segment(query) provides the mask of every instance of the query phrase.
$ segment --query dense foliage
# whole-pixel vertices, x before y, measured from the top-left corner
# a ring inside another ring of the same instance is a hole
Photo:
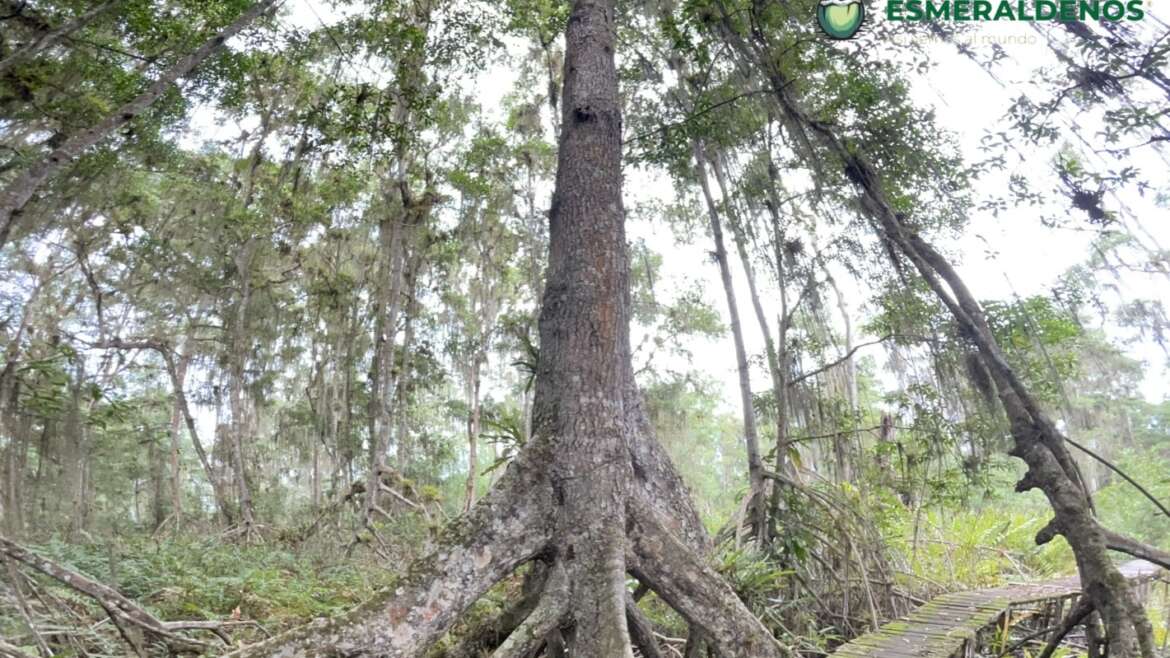
[[[549,0],[303,0],[275,4],[40,186],[0,237],[0,506],[3,535],[114,588],[164,620],[226,620],[237,643],[353,606],[394,581],[446,521],[472,507],[529,440],[557,140],[566,3]],[[970,128],[980,149],[923,100],[917,75],[931,80],[930,55],[949,53],[989,80],[1011,72],[1000,47],[974,47],[948,28],[934,40],[885,41],[897,24],[872,23],[856,42],[832,43],[815,35],[814,3],[731,0],[620,2],[619,64],[625,108],[635,371],[657,435],[679,468],[718,547],[712,558],[740,596],[792,653],[814,655],[941,592],[1073,573],[1074,558],[1064,541],[1034,545],[1050,514],[1042,495],[1012,493],[1022,469],[1009,450],[1008,423],[968,335],[875,226],[850,190],[859,173],[834,164],[824,146],[778,112],[776,81],[881,171],[898,217],[989,274],[1012,267],[969,239],[1009,216],[1085,250],[1060,276],[978,287],[1004,293],[981,301],[1010,366],[1085,452],[1076,456],[1099,515],[1112,529],[1170,551],[1170,520],[1120,473],[1170,502],[1170,400],[1166,393],[1170,253],[1159,245],[1169,198],[1165,178],[1166,42],[1149,27],[1035,25],[1049,46],[1029,83],[1005,87],[1006,114]],[[0,1],[0,185],[13,186],[65,144],[118,113],[257,4],[240,0]],[[90,598],[10,564],[0,600],[0,641],[19,652],[79,655],[123,652],[122,639]],[[493,588],[437,651],[452,650],[505,611],[522,587],[515,578]],[[667,645],[687,634],[684,621],[652,593],[639,601]],[[1164,602],[1150,609],[1164,651],[1168,622]]]

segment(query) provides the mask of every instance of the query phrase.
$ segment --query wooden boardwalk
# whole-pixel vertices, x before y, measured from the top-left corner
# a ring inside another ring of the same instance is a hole
[[[1048,614],[1058,618],[1080,595],[1080,584],[1077,576],[1040,583],[953,593],[938,597],[918,608],[905,618],[889,623],[838,648],[832,655],[844,658],[965,658],[976,655],[977,651],[997,629],[1015,624],[1018,619],[1039,614]],[[1135,586],[1146,585],[1160,573],[1160,567],[1138,559],[1121,566],[1122,573]]]

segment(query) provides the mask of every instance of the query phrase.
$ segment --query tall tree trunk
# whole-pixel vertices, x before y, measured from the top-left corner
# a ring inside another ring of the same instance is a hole
[[[179,353],[177,361],[168,347],[160,345],[156,348],[162,352],[171,381],[176,403],[179,409],[192,444],[212,491],[219,515],[228,526],[234,522],[234,517],[222,482],[214,467],[199,435],[195,418],[189,404],[185,389],[186,374],[191,357],[187,352]]]
[[[482,593],[521,564],[540,556],[553,562],[550,574],[562,569],[566,580],[549,578],[543,595],[524,622],[513,645],[526,650],[547,631],[551,646],[561,627],[572,626],[567,655],[603,658],[633,657],[626,616],[627,572],[645,582],[688,621],[722,658],[777,658],[782,654],[774,639],[703,559],[708,541],[677,474],[652,433],[634,383],[629,340],[630,299],[629,268],[622,203],[621,116],[615,61],[615,0],[574,0],[567,26],[561,145],[555,191],[550,217],[550,259],[542,311],[532,439],[490,492],[439,537],[435,551],[412,566],[393,589],[341,618],[306,626],[237,653],[242,656],[350,655],[404,658],[422,655]]]
[[[792,449],[788,441],[790,379],[788,365],[787,338],[794,311],[789,303],[782,244],[783,229],[778,207],[779,201],[776,194],[778,182],[776,168],[769,166],[768,201],[765,205],[769,208],[776,264],[776,278],[780,304],[778,323],[778,336],[774,337],[759,295],[754,270],[748,253],[744,221],[729,209],[730,226],[747,281],[753,309],[764,340],[766,358],[772,385],[772,395],[775,408],[775,471],[795,478],[794,464],[789,455]],[[720,153],[710,159],[722,197],[730,200],[725,160]],[[779,509],[778,489],[773,495],[772,508]]]
[[[255,254],[259,246],[258,238],[253,237],[247,240],[235,257],[236,272],[240,282],[240,294],[231,324],[229,339],[230,411],[231,419],[230,444],[233,478],[244,536],[249,536],[255,530],[255,517],[251,491],[247,475],[247,463],[244,453],[244,436],[249,431],[245,416],[247,397],[245,374],[249,350],[249,313],[253,292],[253,277],[252,270]]]
[[[554,538],[571,561],[566,566],[572,592],[565,613],[574,625],[569,655],[619,657],[632,655],[625,613],[626,508],[631,476],[626,446],[637,430],[629,425],[624,409],[625,384],[632,379],[629,339],[629,267],[625,239],[621,163],[622,122],[614,54],[616,43],[613,0],[575,0],[567,28],[562,119],[555,192],[550,217],[550,252],[548,278],[540,321],[540,355],[533,412],[535,441],[552,440],[556,455],[550,475],[560,508]]]
[[[22,536],[25,525],[24,518],[24,498],[22,494],[29,442],[29,427],[27,422],[17,436],[15,424],[10,428],[9,441],[3,452],[4,462],[4,474],[2,488],[0,492],[0,513],[5,531],[10,536]]]
[[[707,173],[708,157],[700,140],[694,140],[693,147],[696,170],[708,212],[709,222],[715,245],[714,256],[718,266],[727,304],[736,360],[743,423],[744,439],[748,461],[749,483],[748,523],[755,538],[762,544],[768,541],[768,527],[765,503],[765,483],[763,462],[760,450],[750,378],[750,369],[728,256],[725,246],[719,209],[713,197]],[[724,205],[729,202],[724,189]]]
[[[82,415],[82,392],[85,381],[84,366],[78,362],[71,387],[62,438],[64,449],[62,453],[62,501],[66,507],[65,512],[69,537],[74,539],[84,529],[86,513],[86,490],[85,473],[87,457],[86,435],[84,429],[85,421]]]
[[[181,454],[183,419],[183,407],[176,392],[172,407],[170,423],[170,488],[172,512],[176,529],[182,526],[183,519],[183,498]],[[180,379],[185,378],[186,361],[182,360],[182,370],[179,374]]]
[[[480,423],[481,410],[480,405],[481,366],[480,355],[476,354],[467,369],[465,386],[468,406],[468,414],[466,422],[468,447],[468,473],[465,486],[464,512],[470,510],[475,501],[478,475],[478,440],[481,432]]]
[[[769,149],[768,164],[767,207],[771,221],[771,239],[775,272],[780,302],[776,355],[777,367],[773,375],[774,383],[778,390],[776,402],[777,406],[777,433],[775,449],[775,465],[778,472],[790,475],[795,475],[790,453],[793,449],[788,440],[789,410],[789,389],[792,384],[789,371],[788,333],[792,325],[796,309],[789,302],[788,287],[789,280],[784,245],[785,227],[780,212],[781,201],[777,193],[780,183],[778,170],[773,162]],[[772,510],[778,510],[781,504],[779,487],[774,487],[771,504]]]
[[[357,335],[361,331],[358,317],[360,305],[355,303],[352,307],[347,323],[345,335],[344,356],[341,365],[343,372],[343,384],[341,392],[341,404],[342,414],[337,438],[340,443],[334,447],[339,461],[335,466],[342,474],[341,488],[349,485],[353,478],[355,452],[353,439],[354,423],[353,393],[356,368],[355,362],[356,358],[355,345]],[[336,491],[341,487],[334,487]]]
[[[31,324],[36,303],[48,280],[53,267],[51,262],[40,275],[38,282],[23,305],[21,319],[4,350],[2,367],[0,367],[0,439],[6,440],[8,444],[4,452],[6,472],[3,483],[3,520],[5,529],[12,535],[22,535],[25,524],[23,487],[22,483],[28,445],[30,441],[31,420],[22,424],[18,418],[19,383],[17,377],[23,339]],[[38,455],[38,469],[34,484],[38,486],[45,459],[45,454],[42,450]],[[35,489],[29,499],[37,501]]]
[[[167,516],[166,496],[163,492],[167,490],[166,479],[164,475],[165,468],[164,452],[157,441],[150,440],[147,449],[147,457],[149,465],[149,473],[151,492],[151,518],[152,530],[157,531],[165,523]]]
[[[368,456],[369,480],[367,484],[366,513],[367,522],[372,521],[378,502],[381,472],[393,433],[393,403],[396,391],[395,365],[397,325],[402,305],[407,245],[406,237],[409,208],[405,205],[410,200],[401,187],[407,183],[402,179],[396,187],[400,192],[400,201],[404,204],[394,215],[381,221],[379,233],[382,261],[379,279],[378,298],[375,304],[375,352],[371,366],[369,411],[370,451]],[[404,159],[399,166],[406,167]]]
[[[409,294],[407,305],[401,361],[401,371],[396,392],[396,455],[400,473],[405,473],[412,462],[412,444],[408,429],[409,388],[413,385],[411,372],[414,350],[416,320],[421,312],[421,306],[418,300],[417,279],[422,258],[419,252],[415,257],[412,267],[408,269],[408,282],[406,287]]]
[[[51,457],[53,453],[52,439],[57,423],[53,418],[43,418],[37,450],[37,467],[33,478],[29,498],[34,502],[28,521],[31,527],[36,527],[40,524],[48,523],[50,510],[47,498],[46,481],[49,477],[49,466]]]
[[[42,161],[32,166],[14,179],[0,193],[0,249],[6,244],[24,208],[42,186],[78,157],[153,105],[173,84],[190,73],[205,60],[223,46],[226,41],[246,28],[277,4],[278,0],[259,0],[230,24],[224,28],[190,54],[176,62],[138,96],[95,125],[68,138]]]
[[[847,356],[843,364],[845,368],[847,401],[855,446],[860,451],[860,432],[859,427],[860,415],[856,360],[853,355],[855,351],[852,319],[843,293],[826,264],[822,263],[822,269],[826,276],[826,282],[833,291],[838,309],[844,326],[844,352]],[[844,433],[838,432],[833,439],[837,444],[838,460],[838,474],[844,481],[852,481],[853,477],[852,461],[850,457],[850,450],[844,445],[845,439]]]

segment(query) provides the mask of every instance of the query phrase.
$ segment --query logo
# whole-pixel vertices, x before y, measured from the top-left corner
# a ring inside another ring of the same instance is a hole
[[[817,10],[817,17],[819,25],[826,34],[835,39],[849,39],[857,33],[863,23],[865,12],[861,0],[820,0]]]
[[[1022,21],[1026,22],[1045,21],[1071,22],[1076,21],[1140,21],[1146,16],[1142,0],[886,0],[886,18],[891,21]]]

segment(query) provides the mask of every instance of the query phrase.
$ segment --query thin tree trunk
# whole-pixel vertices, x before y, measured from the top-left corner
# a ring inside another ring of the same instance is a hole
[[[355,344],[357,335],[361,331],[358,318],[359,305],[355,303],[348,318],[345,336],[344,358],[341,365],[344,374],[341,395],[342,417],[337,439],[345,443],[340,443],[334,448],[340,460],[336,466],[343,474],[342,486],[347,487],[353,479],[353,463],[355,456],[352,439],[354,424],[353,393],[355,369]]]
[[[199,436],[195,419],[190,407],[185,391],[185,380],[191,356],[184,351],[176,356],[168,344],[158,340],[142,340],[126,341],[119,339],[112,339],[101,346],[116,349],[135,349],[155,351],[161,356],[172,386],[176,406],[190,435],[193,447],[211,487],[218,511],[226,524],[230,525],[233,521],[233,515],[227,501],[227,496],[222,487],[221,479],[216,473],[209,456]]]
[[[765,353],[772,382],[773,402],[776,408],[775,444],[778,448],[787,444],[787,371],[782,368],[778,351],[758,291],[755,274],[747,248],[742,222],[731,213],[730,226],[739,257],[747,280],[751,302],[765,345]],[[713,158],[711,164],[723,199],[730,199],[726,182],[726,175],[719,158]],[[782,312],[782,323],[788,315]],[[786,473],[788,469],[777,469],[782,473]]]
[[[375,343],[370,376],[371,388],[368,406],[368,428],[370,439],[368,459],[369,470],[366,499],[366,523],[372,522],[378,506],[382,467],[391,437],[393,378],[393,363],[396,350],[394,340],[403,287],[405,208],[398,217],[387,217],[380,223],[379,236],[381,261],[377,297],[375,301]]]
[[[222,483],[199,436],[196,421],[190,407],[185,391],[186,374],[191,357],[187,353],[179,354],[177,364],[170,350],[160,345],[170,375],[176,402],[180,410],[194,449],[211,487],[218,511],[225,523],[231,525],[234,521],[234,516],[228,503],[228,499]]]
[[[26,431],[18,440],[10,434],[10,441],[4,452],[4,479],[3,483],[2,512],[5,532],[12,536],[18,536],[22,534],[24,529],[22,489],[21,484],[23,480],[24,470],[27,458],[28,438]]]
[[[34,287],[22,310],[21,320],[4,351],[4,362],[0,372],[0,437],[6,440],[8,444],[4,452],[6,473],[3,484],[3,521],[8,532],[15,536],[23,532],[24,522],[22,489],[21,485],[26,451],[29,439],[27,425],[19,440],[21,458],[17,457],[18,432],[17,409],[19,387],[17,377],[21,345],[25,334],[31,322],[34,305],[44,287],[47,279],[42,275],[40,282]],[[45,455],[42,451],[39,455],[38,476],[45,459]],[[34,490],[32,500],[37,500]]]
[[[156,441],[150,440],[147,449],[147,457],[149,465],[149,472],[151,492],[151,522],[153,531],[157,531],[165,523],[167,516],[167,506],[165,502],[166,496],[163,492],[167,490],[166,477],[164,476],[165,466],[164,454],[161,446]]]
[[[844,353],[848,355],[843,364],[846,369],[846,377],[847,403],[849,407],[851,424],[854,429],[852,433],[857,447],[860,448],[860,433],[858,429],[860,417],[856,363],[854,356],[854,341],[852,320],[844,295],[827,266],[821,264],[826,276],[826,282],[834,292],[837,307],[844,326]],[[838,451],[838,474],[844,481],[852,481],[852,464],[847,451],[840,445]],[[835,437],[835,441],[844,442],[844,436],[840,433]]]
[[[465,488],[464,512],[470,510],[475,501],[478,472],[478,441],[480,434],[480,374],[481,364],[480,355],[476,354],[468,369],[466,387],[469,410],[466,424],[469,453],[468,473]]]
[[[25,207],[41,187],[83,153],[103,140],[150,107],[176,82],[190,73],[205,60],[223,46],[226,41],[246,28],[262,15],[274,7],[281,0],[259,0],[235,20],[190,54],[176,62],[138,96],[95,125],[70,137],[43,160],[29,168],[10,182],[0,193],[0,249],[6,244]]]
[[[417,281],[418,271],[421,264],[421,255],[415,255],[413,266],[409,270],[408,279],[409,299],[407,303],[401,362],[401,371],[396,392],[396,455],[400,472],[405,473],[411,462],[411,454],[412,446],[408,430],[408,411],[409,400],[407,392],[412,384],[411,379],[412,358],[414,353],[415,329],[416,318],[421,312],[421,306],[418,301]]]
[[[249,536],[255,529],[255,518],[250,486],[248,480],[243,445],[248,426],[245,417],[245,401],[246,396],[244,372],[248,358],[248,335],[249,309],[253,295],[252,270],[254,257],[259,245],[257,237],[247,240],[235,257],[236,272],[240,280],[240,293],[230,331],[230,353],[229,357],[231,433],[230,443],[233,477],[244,535]]]
[[[82,413],[82,389],[85,382],[84,366],[79,361],[70,388],[70,395],[62,439],[64,448],[62,455],[62,481],[61,502],[64,503],[69,537],[73,540],[84,528],[86,498],[85,493],[85,471],[87,450]]]
[[[181,527],[183,520],[183,496],[181,458],[182,429],[183,425],[183,413],[182,406],[179,400],[179,395],[175,394],[170,422],[170,472],[172,513],[176,528]],[[184,359],[181,366],[182,370],[179,374],[180,379],[185,377],[186,362]]]
[[[777,431],[775,465],[777,472],[796,478],[796,474],[789,455],[791,448],[788,438],[789,412],[789,389],[792,384],[789,372],[788,334],[796,310],[789,304],[787,266],[785,260],[784,237],[784,226],[780,212],[780,201],[778,197],[779,173],[768,152],[768,169],[769,183],[767,187],[768,201],[767,206],[771,220],[773,257],[780,302],[780,314],[778,320],[777,353],[777,369],[774,375],[780,389],[777,401]],[[779,486],[773,489],[771,507],[777,511],[781,503]]]
[[[700,141],[695,140],[692,147],[699,181],[708,211],[709,221],[715,245],[714,256],[718,266],[727,304],[735,352],[743,421],[744,439],[748,461],[749,487],[748,522],[754,536],[761,544],[768,541],[768,525],[764,501],[765,485],[763,461],[760,451],[750,377],[750,369],[728,256],[725,246],[719,209],[712,195],[706,170],[708,158]],[[724,196],[724,204],[729,200]]]

